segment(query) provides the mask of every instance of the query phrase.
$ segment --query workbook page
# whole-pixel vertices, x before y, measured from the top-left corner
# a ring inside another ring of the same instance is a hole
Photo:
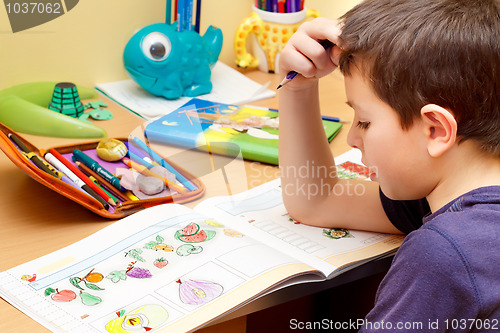
[[[169,204],[154,207],[130,216],[111,225],[83,240],[51,254],[0,273],[0,296],[51,330],[59,332],[120,332],[161,328],[174,331],[189,331],[239,306],[266,289],[296,275],[313,270],[287,255],[275,251],[238,230],[215,219],[208,218],[182,206]]]
[[[271,247],[277,251],[287,254],[318,269],[327,276],[340,273],[346,268],[351,268],[368,259],[389,253],[397,249],[403,240],[403,236],[335,228],[323,228],[308,226],[292,219],[284,207],[280,178],[245,192],[232,196],[211,198],[198,205],[196,210],[210,216],[216,216],[222,221],[238,221],[234,227]],[[361,164],[359,153],[354,150],[337,158],[338,170],[341,177],[366,179],[369,171]]]

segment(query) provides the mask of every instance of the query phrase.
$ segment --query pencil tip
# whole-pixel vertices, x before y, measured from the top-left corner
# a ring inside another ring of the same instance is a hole
[[[281,84],[279,85],[278,86],[276,89],[279,89],[283,86]]]

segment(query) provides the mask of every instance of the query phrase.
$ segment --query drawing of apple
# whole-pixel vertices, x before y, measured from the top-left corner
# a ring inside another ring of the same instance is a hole
[[[58,302],[69,302],[75,299],[76,299],[76,293],[70,290],[62,290],[60,291],[56,288],[55,290],[51,288],[47,288],[45,291],[45,295],[48,296],[52,294],[51,299]]]

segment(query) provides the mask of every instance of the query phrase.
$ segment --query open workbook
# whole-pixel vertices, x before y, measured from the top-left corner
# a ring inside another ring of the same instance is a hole
[[[59,332],[143,332],[150,331],[185,332],[193,330],[265,294],[292,284],[330,279],[367,261],[395,251],[402,241],[402,236],[336,229],[326,229],[307,226],[291,219],[283,205],[279,179],[234,196],[209,198],[192,210],[182,205],[167,204],[150,208],[125,218],[74,244],[45,256],[0,273],[0,296],[52,331]],[[363,173],[363,167],[347,161],[339,170],[346,176],[358,176]]]

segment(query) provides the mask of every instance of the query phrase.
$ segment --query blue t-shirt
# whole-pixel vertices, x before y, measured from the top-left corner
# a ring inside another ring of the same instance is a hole
[[[491,186],[477,189],[463,195],[435,212],[424,217],[422,226],[409,233],[398,251],[388,272],[378,288],[374,307],[366,317],[362,332],[445,332],[500,332],[500,186]],[[382,200],[389,218],[405,215],[404,210],[392,207],[388,198]],[[393,223],[399,230],[409,230],[414,222],[404,223],[398,222]],[[425,208],[419,214],[425,215]],[[391,213],[391,209],[400,213]],[[402,204],[394,202],[397,207]]]

